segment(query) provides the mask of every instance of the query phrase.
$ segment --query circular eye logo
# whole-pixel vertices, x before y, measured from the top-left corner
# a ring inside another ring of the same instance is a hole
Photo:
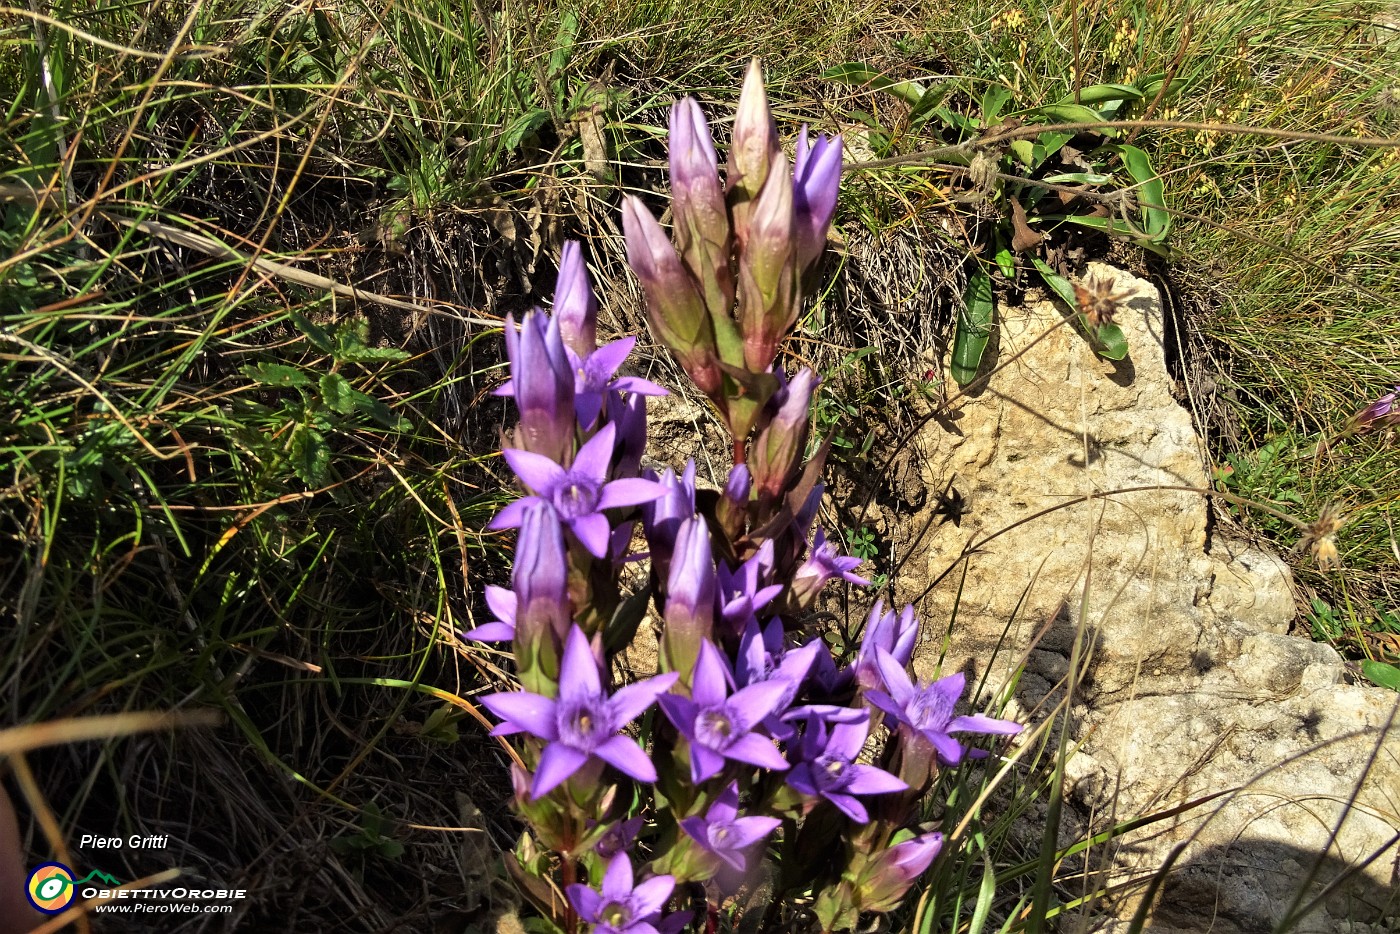
[[[71,870],[61,863],[46,863],[33,870],[28,877],[26,892],[32,905],[40,911],[49,914],[56,914],[64,910],[73,902],[75,895],[74,879]]]

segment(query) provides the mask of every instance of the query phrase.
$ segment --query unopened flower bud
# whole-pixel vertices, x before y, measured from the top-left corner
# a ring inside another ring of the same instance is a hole
[[[685,269],[663,230],[639,199],[630,195],[623,203],[623,219],[629,264],[638,277],[647,296],[647,316],[654,336],[673,353],[700,390],[713,399],[718,398],[723,383],[712,323],[704,302],[693,280]]]
[[[929,833],[898,843],[878,854],[872,861],[869,869],[863,874],[856,887],[856,898],[861,909],[866,911],[887,912],[898,906],[905,893],[929,867],[941,849],[943,838],[942,833]]]
[[[734,297],[734,282],[730,264],[732,242],[728,214],[717,168],[717,159],[709,128],[697,102],[689,96],[675,103],[671,109],[669,146],[672,199],[677,244],[682,260],[698,284],[711,318],[729,317]]]
[[[796,320],[801,295],[798,289],[794,235],[793,185],[784,156],[780,152],[773,158],[773,169],[752,208],[747,239],[740,252],[738,319],[742,337],[745,366],[751,372],[765,372],[771,365],[783,336]]]
[[[563,344],[557,322],[537,309],[526,314],[518,334],[513,318],[507,315],[505,337],[511,372],[510,388],[502,390],[515,398],[521,420],[515,434],[515,442],[520,449],[544,456],[561,464],[566,463],[573,452],[575,419],[574,410],[574,373]]]
[[[682,522],[678,532],[667,583],[663,648],[668,668],[680,674],[682,682],[689,686],[701,645],[712,636],[716,586],[716,575],[708,528],[703,517],[695,516]]]
[[[568,597],[568,569],[562,529],[555,509],[547,503],[539,502],[525,508],[516,549],[512,586],[517,601],[514,646],[521,682],[526,690],[549,696],[554,696],[563,641],[570,628],[570,611]]]
[[[794,163],[794,200],[797,267],[800,276],[816,262],[825,247],[827,232],[835,211],[842,166],[842,143],[840,137],[829,138],[824,134],[819,135],[814,145],[808,150],[808,129],[804,126],[796,148]]]
[[[769,176],[774,158],[782,154],[763,83],[762,69],[756,57],[751,62],[747,71],[735,119],[728,161],[727,179],[728,199],[735,235],[743,246],[747,241],[752,203],[757,199]]]
[[[758,434],[750,459],[754,482],[761,501],[774,502],[784,496],[801,463],[808,437],[812,396],[819,379],[811,369],[803,368],[786,386],[781,395],[778,410],[767,426]]]
[[[747,516],[751,487],[751,477],[748,467],[741,462],[731,469],[716,510],[716,518],[730,540],[737,540],[743,533]]]

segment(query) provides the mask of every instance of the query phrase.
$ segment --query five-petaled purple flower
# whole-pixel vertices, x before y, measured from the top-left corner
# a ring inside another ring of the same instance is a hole
[[[957,765],[966,753],[965,748],[950,736],[951,732],[972,732],[1009,735],[1021,732],[1022,726],[1011,721],[996,719],[981,715],[954,716],[954,708],[965,689],[965,676],[960,672],[927,684],[914,685],[899,660],[883,649],[877,649],[877,664],[886,690],[872,690],[865,693],[868,700],[906,728],[923,737],[933,746],[939,760],[948,765]]]
[[[610,860],[601,885],[601,891],[596,891],[583,884],[571,884],[567,890],[567,895],[581,919],[594,926],[594,934],[658,934],[657,924],[661,919],[661,913],[675,886],[674,877],[660,874],[635,885],[630,859],[626,853],[619,853]]]
[[[837,577],[859,586],[868,586],[870,582],[852,572],[862,563],[862,559],[854,557],[843,557],[838,552],[836,543],[827,541],[823,530],[819,528],[816,533],[806,560],[795,571],[792,583],[792,593],[799,606],[807,606],[829,581]]]
[[[480,701],[504,722],[492,731],[494,736],[525,732],[546,741],[531,787],[531,798],[538,798],[554,789],[595,757],[610,764],[639,782],[655,782],[657,775],[651,761],[635,740],[618,732],[643,712],[678,679],[674,673],[659,675],[618,689],[609,697],[602,686],[598,662],[584,632],[575,624],[569,632],[560,666],[558,699],[523,691],[505,692],[483,696]]]
[[[580,449],[567,470],[548,458],[522,450],[506,449],[503,453],[511,467],[526,486],[535,492],[508,505],[497,514],[487,528],[494,529],[519,527],[527,507],[542,500],[551,503],[581,544],[596,558],[606,557],[611,527],[602,510],[648,502],[663,495],[667,489],[657,482],[639,478],[622,478],[609,482],[607,477],[614,450],[615,426],[608,422]]]
[[[789,686],[782,680],[758,682],[731,693],[732,678],[726,662],[712,643],[706,640],[701,645],[692,680],[690,699],[673,694],[662,695],[659,700],[662,710],[689,743],[692,781],[698,784],[719,773],[728,759],[772,770],[786,770],[788,765],[770,739],[752,731],[776,710]]]
[[[829,733],[825,722],[818,717],[810,717],[801,744],[802,761],[795,765],[786,776],[786,784],[804,795],[825,798],[856,822],[865,824],[870,818],[863,804],[853,796],[882,794],[906,790],[909,786],[897,777],[876,767],[856,762],[868,735],[869,719],[868,713],[857,722],[832,724]]]
[[[682,819],[680,825],[704,850],[716,856],[741,873],[745,868],[744,851],[761,841],[781,824],[780,818],[758,816],[738,817],[738,789],[736,781],[732,783],[715,799],[703,817],[695,816]]]
[[[586,356],[580,356],[567,347],[566,351],[575,374],[575,406],[579,424],[585,427],[591,426],[601,411],[609,391],[623,391],[646,396],[663,396],[668,394],[664,388],[648,380],[638,377],[615,377],[617,372],[635,345],[637,338],[627,337],[598,348]]]

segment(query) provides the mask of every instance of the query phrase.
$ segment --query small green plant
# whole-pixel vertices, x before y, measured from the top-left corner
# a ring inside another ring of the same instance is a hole
[[[360,809],[361,823],[356,833],[331,840],[330,845],[335,852],[344,856],[358,855],[364,857],[372,856],[396,862],[404,853],[404,845],[384,834],[388,824],[376,802],[369,802]]]

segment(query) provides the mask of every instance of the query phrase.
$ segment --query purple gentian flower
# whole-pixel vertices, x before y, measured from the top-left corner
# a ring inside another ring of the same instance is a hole
[[[923,737],[932,745],[940,761],[948,765],[957,765],[966,753],[964,747],[951,737],[950,732],[971,732],[1010,735],[1021,732],[1022,726],[1011,721],[996,719],[981,715],[954,716],[954,708],[965,690],[965,676],[960,672],[927,684],[914,685],[900,662],[885,649],[877,649],[877,664],[885,690],[870,690],[865,694],[868,700],[906,728]]]
[[[794,162],[794,199],[796,251],[798,271],[802,272],[818,258],[825,247],[827,232],[835,210],[842,168],[842,142],[839,136],[830,138],[821,133],[812,147],[808,148],[808,128],[804,125],[796,146]]]
[[[1363,429],[1369,428],[1378,423],[1400,422],[1400,406],[1397,406],[1397,396],[1400,396],[1400,384],[1392,391],[1383,395],[1356,414],[1352,419],[1352,423],[1356,426]]]
[[[729,474],[716,509],[716,519],[730,539],[738,539],[745,530],[751,487],[751,477],[746,464],[735,464]]]
[[[579,424],[586,428],[592,425],[603,408],[604,401],[610,391],[623,391],[646,396],[663,396],[669,394],[661,386],[640,377],[614,377],[635,345],[637,337],[627,337],[598,348],[586,357],[582,357],[570,350],[565,350],[575,373],[575,407]]]
[[[682,819],[680,824],[684,831],[698,843],[702,849],[716,856],[736,870],[743,872],[745,868],[744,851],[763,840],[781,824],[780,818],[758,816],[738,817],[738,782],[731,782],[727,788],[715,799],[703,817],[695,816]]]
[[[556,699],[524,691],[504,692],[483,696],[480,701],[504,722],[492,731],[492,736],[525,732],[546,741],[531,787],[531,797],[536,799],[550,792],[595,757],[641,782],[654,782],[657,776],[652,762],[634,739],[618,732],[653,704],[657,697],[677,681],[675,673],[659,675],[618,689],[611,697],[604,693],[598,662],[584,632],[575,624],[569,632],[560,666],[559,695]]]
[[[704,517],[692,516],[681,523],[677,534],[673,558],[668,571],[663,644],[668,668],[681,674],[683,683],[691,685],[697,656],[713,634],[716,576],[708,528]]]
[[[827,542],[823,529],[818,529],[807,558],[794,574],[792,585],[793,597],[799,606],[809,606],[827,582],[837,577],[857,585],[868,586],[870,582],[852,572],[863,560],[855,557],[845,557],[838,554],[836,542]]]
[[[636,885],[630,860],[626,853],[619,853],[610,860],[601,885],[601,893],[578,883],[568,886],[567,895],[582,920],[594,926],[592,934],[657,934],[661,912],[675,887],[674,877],[667,875],[655,876]]]
[[[867,712],[859,721],[850,723],[835,723],[828,732],[827,724],[818,717],[810,717],[801,744],[802,761],[793,766],[786,776],[786,783],[804,796],[824,797],[857,823],[867,823],[870,817],[864,806],[855,796],[882,794],[906,790],[909,786],[897,777],[876,767],[856,762],[861,752],[869,732],[869,716]]]
[[[638,478],[606,479],[614,448],[615,426],[608,422],[580,448],[570,468],[566,469],[546,457],[523,450],[505,449],[503,455],[522,482],[535,493],[510,504],[500,511],[487,527],[491,529],[517,527],[529,506],[542,501],[550,503],[581,544],[596,558],[606,557],[611,527],[602,510],[648,502],[666,494],[666,488],[654,481]]]
[[[732,677],[720,652],[710,641],[704,641],[693,674],[690,699],[669,693],[658,698],[663,711],[689,743],[692,781],[698,784],[720,773],[726,758],[771,770],[786,770],[788,765],[770,739],[752,731],[769,715],[775,713],[788,687],[781,681],[760,682],[731,693]]]
[[[593,293],[578,241],[565,241],[562,249],[553,309],[564,345],[579,358],[587,358],[597,348],[596,331],[597,303]]]
[[[776,404],[776,410],[769,424],[762,429],[754,443],[750,460],[753,481],[761,500],[775,501],[785,494],[805,452],[812,398],[820,379],[810,368],[803,368],[788,382],[780,367],[774,370],[781,386],[770,404]]]
[[[558,322],[537,309],[526,313],[518,334],[512,316],[507,316],[504,333],[511,374],[511,378],[495,391],[496,395],[513,396],[521,419],[515,438],[521,449],[563,463],[573,448],[575,423],[574,404],[574,373],[561,338]]]
[[[517,597],[513,591],[494,585],[486,585],[485,595],[488,606],[495,615],[496,619],[461,634],[464,638],[484,642],[513,641],[515,633],[515,618],[517,607]]]
[[[625,397],[618,393],[610,393],[607,404],[607,419],[617,425],[617,448],[615,476],[622,477],[636,476],[646,447],[647,431],[646,397],[630,393]]]
[[[901,666],[907,666],[912,658],[918,637],[918,624],[911,604],[899,614],[897,622],[893,608],[885,614],[882,599],[877,601],[869,616],[860,647],[852,667],[856,681],[862,690],[878,689],[883,685],[877,663],[877,649],[883,649],[891,654]]]

